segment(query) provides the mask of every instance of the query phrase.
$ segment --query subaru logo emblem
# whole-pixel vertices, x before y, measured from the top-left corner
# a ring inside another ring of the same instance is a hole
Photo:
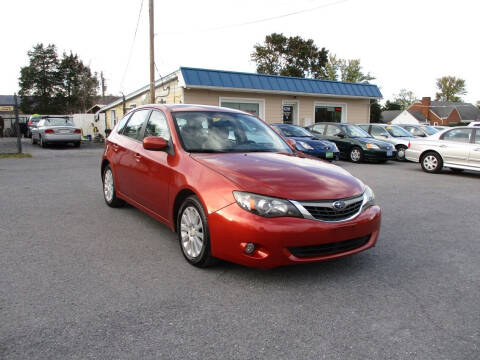
[[[340,210],[345,208],[346,207],[346,203],[343,201],[337,201],[333,203],[333,208],[337,210]]]

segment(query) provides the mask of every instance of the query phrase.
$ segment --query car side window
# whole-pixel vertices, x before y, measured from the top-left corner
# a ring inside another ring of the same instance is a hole
[[[476,132],[475,137],[475,142],[476,144],[480,144],[480,129],[475,129]]]
[[[388,137],[386,130],[379,126],[372,126],[371,131],[371,135],[376,136],[384,136]]]
[[[369,131],[368,132],[369,128],[369,125],[358,125],[359,127],[368,133]]]
[[[442,140],[457,142],[464,143],[469,143],[472,130],[470,129],[454,129],[444,133],[442,136]]]
[[[140,133],[143,126],[145,120],[150,110],[144,109],[146,110],[139,110],[134,112],[125,126],[122,132],[123,135],[131,138],[136,140],[140,140]]]
[[[121,133],[128,120],[132,114],[130,113],[126,115],[119,121],[117,128],[117,132],[120,133]]]
[[[325,126],[324,124],[317,124],[312,127],[312,131],[315,133],[322,135],[324,134]]]
[[[170,140],[170,132],[168,126],[167,120],[165,116],[162,111],[153,110],[147,123],[145,130],[144,137],[151,136],[157,137],[161,137],[168,141]]]
[[[334,125],[329,125],[326,130],[325,135],[330,136],[335,136],[343,132],[342,131],[339,127],[338,127]]]
[[[412,134],[412,135],[417,136],[424,136],[424,133],[418,129],[414,127],[408,126],[404,128]]]

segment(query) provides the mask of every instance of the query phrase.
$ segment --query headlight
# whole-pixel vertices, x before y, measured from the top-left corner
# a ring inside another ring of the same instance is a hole
[[[302,141],[298,141],[299,144],[304,148],[308,150],[313,150],[314,148],[307,143]]]
[[[366,210],[369,207],[375,205],[375,196],[372,190],[369,186],[367,186],[366,184],[365,189],[363,196],[364,198],[362,207],[362,211]]]
[[[292,203],[287,200],[244,192],[237,191],[233,191],[234,198],[239,206],[244,209],[257,215],[265,217],[303,217],[297,208]]]
[[[370,143],[367,143],[366,146],[368,149],[380,149],[378,145]]]

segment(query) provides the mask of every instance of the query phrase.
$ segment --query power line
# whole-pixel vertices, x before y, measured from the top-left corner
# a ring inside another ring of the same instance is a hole
[[[121,89],[123,89],[123,86],[124,82],[130,63],[132,55],[138,29],[140,21],[142,11],[143,7],[144,0],[141,0],[140,8],[139,12],[136,26],[130,51],[128,58],[128,60],[122,79],[120,86]]]
[[[313,11],[347,2],[350,0],[338,0],[336,1],[310,8],[296,11],[280,15],[250,21],[246,22],[216,27],[200,29],[194,29],[195,33],[203,32],[207,32],[227,29],[246,26],[264,22],[275,20],[296,15],[301,14],[307,12]],[[166,34],[188,34],[188,32],[170,32]]]

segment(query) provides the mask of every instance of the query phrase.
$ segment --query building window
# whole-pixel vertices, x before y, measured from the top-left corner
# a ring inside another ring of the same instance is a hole
[[[111,122],[114,124],[112,125],[116,125],[116,110],[114,109],[113,108],[110,112],[111,118]]]
[[[239,110],[247,112],[264,119],[264,100],[260,99],[233,98],[224,98],[220,97],[219,102],[220,106]]]
[[[320,122],[334,122],[338,123],[341,122],[342,116],[342,109],[341,107],[329,106],[316,106],[315,109],[315,123]]]

